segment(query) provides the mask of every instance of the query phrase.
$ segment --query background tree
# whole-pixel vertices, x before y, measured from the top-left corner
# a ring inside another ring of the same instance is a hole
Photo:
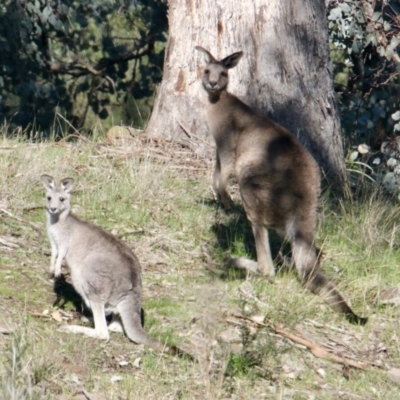
[[[383,2],[374,0],[368,1],[356,1],[330,0],[328,12],[331,48],[331,57],[333,61],[335,78],[335,89],[341,106],[342,122],[347,133],[347,138],[353,143],[367,142],[373,146],[381,143],[389,135],[396,132],[400,132],[400,125],[395,128],[395,121],[389,116],[400,109],[399,85],[400,65],[399,47],[400,41],[400,2],[396,1]]]
[[[186,141],[199,152],[204,150],[202,139],[208,131],[200,111],[203,91],[199,86],[201,55],[194,52],[193,47],[200,43],[221,57],[241,47],[246,53],[238,68],[232,72],[231,90],[255,108],[286,126],[304,142],[324,168],[339,178],[344,172],[344,163],[326,49],[326,16],[329,23],[330,51],[333,67],[336,97],[341,111],[342,135],[348,147],[363,144],[362,153],[353,150],[346,162],[360,161],[369,167],[362,171],[379,181],[390,177],[390,185],[400,196],[400,100],[399,96],[400,56],[400,4],[398,0],[326,0],[327,10],[315,0],[286,2],[246,1],[241,2],[208,0],[196,5],[182,0],[170,0],[170,35],[163,80],[148,130],[153,135],[161,135]],[[64,132],[69,125],[56,117],[58,112],[78,129],[91,131],[100,117],[104,129],[117,122],[142,127],[147,120],[153,101],[153,89],[161,79],[167,30],[167,0],[9,0],[0,4],[0,122],[30,130],[37,138],[37,131],[44,135],[53,130]]]
[[[312,153],[328,175],[341,182],[346,176],[339,122],[329,59],[327,20],[324,2],[317,0],[294,0],[289,2],[254,0],[238,1],[230,0],[209,0],[198,3],[182,0],[169,0],[169,38],[166,50],[163,76],[147,131],[152,135],[187,138],[205,137],[208,133],[202,110],[202,91],[200,87],[200,74],[203,56],[194,50],[195,45],[200,45],[211,51],[214,56],[220,58],[242,49],[245,54],[238,67],[231,74],[230,90],[263,114],[268,115],[287,128],[301,140]],[[201,141],[196,141],[196,150],[201,151]]]
[[[358,173],[349,175],[357,182],[359,173],[370,178],[367,182],[373,181],[400,198],[400,56],[399,52],[400,34],[400,1],[386,1],[366,0],[356,1],[330,0],[328,10],[331,56],[334,65],[335,89],[340,106],[343,131],[348,148],[353,147],[348,157],[349,169]]]
[[[0,45],[1,49],[0,66],[0,122],[6,121],[14,126],[34,126],[34,130],[47,130],[54,125],[56,109],[62,114],[77,128],[85,126],[92,128],[95,116],[106,119],[112,111],[114,120],[143,125],[147,116],[154,87],[161,78],[161,68],[166,37],[166,3],[162,0],[79,0],[36,0],[32,1],[12,0],[0,6]]]

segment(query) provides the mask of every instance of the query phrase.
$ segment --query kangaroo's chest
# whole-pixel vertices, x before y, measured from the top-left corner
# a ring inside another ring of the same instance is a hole
[[[206,112],[207,121],[209,129],[215,140],[216,140],[222,136],[232,135],[235,128],[234,120],[230,114],[220,106],[216,105],[209,105]]]
[[[48,226],[48,234],[51,242],[55,245],[59,252],[62,248],[63,252],[68,258],[68,250],[70,246],[72,234],[70,230],[62,227],[57,224],[53,224]]]
[[[58,247],[61,242],[62,242],[63,236],[65,236],[61,230],[54,224],[55,225],[50,225],[48,228],[48,233],[51,241],[57,245]]]

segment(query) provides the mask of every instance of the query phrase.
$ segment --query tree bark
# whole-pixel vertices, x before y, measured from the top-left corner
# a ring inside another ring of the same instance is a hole
[[[204,64],[203,55],[193,49],[197,45],[207,48],[218,60],[241,49],[244,55],[238,66],[230,72],[229,90],[260,113],[271,118],[291,131],[308,148],[331,181],[342,185],[346,180],[346,175],[338,112],[333,89],[333,83],[328,50],[328,32],[325,3],[319,0],[169,0],[169,38],[166,49],[163,80],[158,89],[154,107],[147,129],[150,136],[159,136],[179,140],[207,139],[209,134],[203,113],[205,96],[200,84],[201,68]],[[201,141],[196,141],[196,151],[203,152]]]

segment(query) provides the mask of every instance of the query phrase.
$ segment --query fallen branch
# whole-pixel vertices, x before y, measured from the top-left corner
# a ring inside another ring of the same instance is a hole
[[[43,230],[37,226],[32,222],[23,218],[18,217],[14,215],[8,211],[3,208],[1,208],[0,211],[2,213],[9,217],[25,224],[27,224],[29,225],[40,234],[42,234]]]
[[[10,327],[7,323],[3,322],[1,322],[0,325],[0,334],[2,334],[6,335],[11,334],[14,330],[14,329]]]
[[[179,126],[182,130],[188,137],[189,138],[191,139],[192,138],[191,134],[190,134],[188,129],[179,121],[177,121],[177,122]]]
[[[5,239],[1,237],[0,238],[0,244],[1,244],[7,247],[12,248],[18,248],[19,246],[18,244],[10,242]]]
[[[50,280],[47,280],[41,276],[39,275],[37,275],[38,280],[39,279],[45,284],[49,286],[54,287],[54,283],[49,281]]]
[[[283,330],[284,324],[267,324],[258,321],[252,318],[249,318],[242,315],[233,314],[234,317],[245,320],[262,327],[271,327],[274,329],[275,333],[307,348],[308,348],[315,357],[325,359],[339,363],[343,365],[365,370],[369,369],[370,365],[366,363],[362,362],[358,362],[345,357],[341,357],[335,354],[330,353],[321,346],[304,338]]]
[[[221,277],[222,276],[226,274],[226,272],[215,267],[215,265],[211,257],[206,248],[203,248],[203,256],[206,260],[206,262],[205,267],[210,271],[216,275]]]
[[[30,312],[28,313],[34,317],[49,319],[51,319],[52,318],[50,314],[45,314],[34,312]]]
[[[179,126],[186,135],[191,139],[193,137],[197,140],[201,142],[209,147],[212,147],[212,144],[191,132],[185,127],[181,121],[177,120],[177,122]]]
[[[85,396],[86,399],[90,400],[94,400],[97,396],[92,394],[89,392],[83,387],[77,392],[77,394],[81,394]]]
[[[323,348],[319,345],[301,337],[288,332],[283,329],[283,324],[274,324],[275,333],[276,333],[294,342],[302,345],[308,348],[315,357],[321,358],[336,362],[342,364],[346,366],[350,366],[356,368],[365,370],[369,369],[369,365],[363,362],[357,362],[347,358],[338,356],[330,353]]]
[[[255,319],[243,316],[244,315],[236,314],[232,314],[235,318],[242,319],[246,321],[252,322],[253,323],[259,326],[264,327],[273,327],[273,325],[271,324],[266,324]]]

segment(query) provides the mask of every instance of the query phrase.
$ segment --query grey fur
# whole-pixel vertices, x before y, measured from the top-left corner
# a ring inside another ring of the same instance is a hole
[[[122,321],[123,327],[129,339],[136,343],[144,344],[160,350],[166,350],[176,354],[176,348],[170,348],[149,337],[141,325],[141,306],[142,272],[140,263],[132,251],[124,242],[102,229],[77,217],[70,209],[70,191],[73,186],[73,178],[64,178],[58,185],[50,175],[42,175],[41,180],[47,190],[46,199],[47,228],[52,250],[50,272],[57,277],[61,274],[61,262],[65,259],[71,271],[72,284],[87,305],[93,312],[95,328],[71,325],[62,326],[62,330],[74,333],[81,333],[96,338],[108,340],[109,336],[105,315],[113,313],[113,328],[117,328],[119,317]]]
[[[228,70],[237,65],[243,53],[237,52],[219,61],[208,51],[198,45],[195,49],[205,53],[206,65],[203,70],[202,84],[208,95],[207,110],[207,122],[216,143],[216,161],[213,179],[213,189],[225,210],[232,208],[232,201],[226,189],[229,176],[235,171],[239,181],[239,189],[247,217],[251,223],[255,239],[257,255],[257,262],[241,258],[231,260],[232,265],[258,272],[264,275],[273,276],[275,272],[268,239],[268,228],[274,228],[291,242],[295,264],[299,275],[305,286],[315,293],[321,294],[333,309],[346,315],[349,320],[363,325],[367,319],[357,317],[334,286],[321,272],[314,244],[315,239],[317,202],[320,189],[320,176],[319,169],[314,159],[295,137],[284,128],[271,120],[255,112],[238,98],[227,91],[229,80]]]

